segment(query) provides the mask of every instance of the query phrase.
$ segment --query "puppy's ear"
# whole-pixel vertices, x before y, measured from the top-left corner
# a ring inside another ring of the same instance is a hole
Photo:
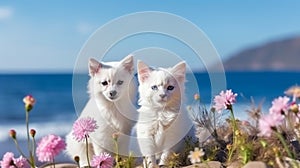
[[[138,59],[137,67],[138,75],[138,79],[140,83],[142,83],[149,78],[151,70],[148,65],[147,65],[143,62],[139,60]]]
[[[175,78],[181,82],[184,82],[185,81],[186,69],[186,64],[183,60],[182,62],[180,62],[174,66],[171,70],[171,71],[175,77]]]
[[[100,62],[99,62],[93,58],[90,58],[89,61],[89,75],[92,77],[97,73],[100,71],[101,67],[102,66]]]
[[[133,56],[134,55],[130,55],[126,56],[121,62],[121,64],[129,73],[133,73],[134,69]]]

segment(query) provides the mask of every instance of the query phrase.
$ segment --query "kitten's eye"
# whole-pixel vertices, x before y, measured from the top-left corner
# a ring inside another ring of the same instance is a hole
[[[109,82],[105,81],[100,83],[104,86],[108,85],[108,83]]]
[[[153,90],[158,90],[158,87],[155,85],[150,88]]]
[[[171,85],[167,87],[167,90],[171,90],[170,91],[174,89],[174,86]]]
[[[119,80],[117,83],[117,85],[122,85],[123,83],[123,81]]]

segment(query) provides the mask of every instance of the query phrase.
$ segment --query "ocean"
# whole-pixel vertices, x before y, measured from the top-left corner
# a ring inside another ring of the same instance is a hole
[[[0,78],[0,158],[7,150],[14,151],[13,143],[8,134],[9,130],[14,128],[17,132],[17,138],[24,143],[26,138],[25,129],[25,117],[24,104],[22,100],[26,95],[31,94],[36,98],[36,104],[30,114],[30,128],[36,129],[37,133],[36,138],[38,139],[47,134],[56,134],[64,137],[71,129],[73,123],[77,117],[76,109],[81,110],[88,99],[88,95],[86,91],[86,85],[89,77],[86,75],[81,76],[81,81],[77,82],[79,85],[72,89],[72,84],[73,74],[1,74]],[[283,96],[285,90],[292,86],[300,83],[300,72],[229,72],[225,74],[226,76],[226,87],[233,90],[233,92],[238,93],[237,101],[234,107],[237,117],[246,119],[247,117],[245,110],[250,109],[251,105],[251,98],[258,104],[263,101],[263,107],[266,113],[271,104],[271,101],[278,96]],[[193,96],[199,90],[202,103],[209,107],[213,98],[211,87],[211,82],[207,73],[196,73],[187,75],[186,92],[187,105],[194,103]],[[193,83],[194,76],[198,84]],[[74,98],[72,91],[74,89]],[[76,102],[74,107],[74,101]]]

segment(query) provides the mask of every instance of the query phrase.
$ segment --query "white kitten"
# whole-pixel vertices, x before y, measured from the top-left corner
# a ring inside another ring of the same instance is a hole
[[[112,153],[115,151],[112,136],[113,133],[120,133],[118,141],[121,145],[119,145],[119,153],[123,155],[128,155],[129,139],[134,119],[135,121],[136,109],[132,103],[134,103],[136,88],[133,81],[133,58],[131,55],[118,62],[112,62],[100,63],[94,59],[90,59],[89,64],[89,71],[90,79],[88,87],[90,96],[90,99],[79,117],[79,118],[88,117],[88,116],[96,120],[98,127],[95,132],[90,134],[89,143],[89,155],[90,160],[94,154],[97,155],[103,152],[108,152]],[[80,166],[87,166],[86,145],[84,142],[78,142],[73,138],[72,131],[66,137],[68,155],[73,158],[76,156],[80,156]]]
[[[186,111],[183,103],[184,95],[184,87],[186,68],[185,62],[181,62],[171,68],[165,69],[164,68],[152,69],[143,62],[139,61],[138,66],[139,94],[140,94],[139,105],[142,106],[138,109],[139,117],[137,124],[137,138],[141,152],[146,158],[144,162],[144,167],[156,167],[156,159],[159,159],[159,165],[165,165],[168,155],[172,152],[180,152],[178,151],[182,146],[182,140],[190,130],[192,124]]]

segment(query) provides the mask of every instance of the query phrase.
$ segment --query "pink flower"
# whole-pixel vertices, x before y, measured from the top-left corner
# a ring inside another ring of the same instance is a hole
[[[65,141],[60,137],[56,135],[51,134],[42,138],[39,143],[36,149],[36,153],[39,161],[44,162],[49,161],[53,161],[54,157],[58,155],[61,151],[65,149],[66,147]]]
[[[29,105],[33,106],[35,104],[35,100],[33,96],[31,95],[27,95],[27,96],[23,98],[23,103],[24,101],[25,105]]]
[[[30,166],[27,161],[26,159],[21,156],[18,158],[14,158],[14,154],[10,152],[8,152],[4,154],[2,161],[0,161],[0,167],[3,168],[13,168],[17,167],[18,168],[30,168]]]
[[[4,154],[2,161],[0,161],[0,164],[1,168],[14,168],[14,163],[13,158],[14,160],[14,154],[10,152],[8,152]]]
[[[216,108],[214,109],[219,112],[224,109],[228,109],[232,107],[230,106],[236,102],[236,98],[237,94],[232,92],[232,90],[226,90],[226,92],[222,91],[221,91],[219,95],[215,96],[214,101],[215,105],[212,107]]]
[[[113,158],[110,154],[106,153],[102,153],[98,156],[94,155],[91,163],[91,166],[97,168],[112,168],[113,166],[114,159]]]
[[[269,114],[260,118],[259,121],[259,126],[260,134],[261,136],[265,136],[270,137],[273,130],[276,129],[276,126],[280,125],[282,122],[284,118],[281,114],[275,113],[271,114]]]
[[[19,156],[21,157],[14,159],[14,160],[16,167],[21,168],[30,168],[30,166],[26,159],[27,158],[22,157],[24,156]]]
[[[289,105],[290,98],[289,98],[285,96],[283,97],[278,97],[278,98],[273,100],[272,102],[272,106],[269,110],[270,114],[277,113],[275,114],[285,115],[286,111],[287,112]]]
[[[85,117],[87,118],[81,118],[76,121],[75,122],[73,125],[73,133],[72,133],[74,137],[77,141],[81,141],[85,139],[87,137],[89,137],[89,133],[94,132],[98,127],[95,120],[94,119],[90,117]]]

